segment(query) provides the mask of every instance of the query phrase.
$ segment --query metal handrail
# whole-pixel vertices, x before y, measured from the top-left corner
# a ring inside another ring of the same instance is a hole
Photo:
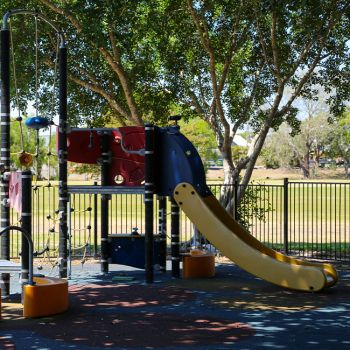
[[[41,19],[51,26],[58,34],[60,38],[60,47],[63,48],[65,47],[65,37],[62,31],[50,20],[46,17],[39,13],[35,11],[28,10],[22,9],[13,9],[15,10],[11,10],[7,11],[3,17],[2,28],[2,30],[7,30],[7,23],[10,17],[13,15],[17,14],[32,15],[36,17]]]
[[[29,250],[29,258],[28,256],[29,264],[28,279],[28,283],[29,285],[33,285],[35,284],[33,280],[33,243],[31,238],[28,232],[24,229],[18,226],[9,226],[0,231],[0,236],[3,234],[12,230],[16,230],[21,232],[24,235],[28,242]]]

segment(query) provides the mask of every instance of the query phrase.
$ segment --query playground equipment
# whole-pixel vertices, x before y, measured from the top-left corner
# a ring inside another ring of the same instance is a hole
[[[145,242],[145,238],[143,234],[140,234],[131,232],[130,234],[108,234],[109,244],[109,262],[113,264],[117,264],[130,266],[142,269],[145,267],[145,256],[144,252]],[[160,239],[159,235],[155,235],[154,239],[153,256],[153,265],[162,266],[163,260],[162,262],[160,258],[161,256],[160,252],[162,248]]]
[[[333,286],[337,281],[337,271],[329,264],[321,264],[308,262],[286,256],[266,247],[257,240],[228,214],[210,191],[206,183],[204,169],[200,158],[194,146],[180,133],[178,125],[164,128],[152,127],[153,139],[156,151],[151,153],[154,157],[154,164],[157,164],[157,170],[152,181],[154,193],[160,196],[173,196],[175,201],[172,205],[172,212],[175,211],[177,205],[181,208],[203,235],[217,248],[225,255],[248,272],[277,285],[292,289],[306,291],[319,291],[325,288]],[[213,256],[205,255],[196,257],[186,255],[184,259],[184,277],[198,277],[203,272],[206,277],[213,276]],[[172,228],[174,236],[178,235],[178,223]],[[85,146],[79,143],[79,149],[84,151],[87,146],[85,141]],[[197,264],[202,260],[202,271]],[[72,146],[68,146],[69,155]],[[147,158],[145,164],[147,168]]]
[[[202,250],[195,249],[183,255],[183,278],[187,279],[192,278],[209,278],[215,276],[215,256],[213,253]]]
[[[283,287],[297,290],[308,291],[319,291],[327,287],[333,286],[337,281],[337,273],[333,267],[329,264],[323,264],[313,263],[292,258],[284,255],[266,247],[257,240],[245,229],[234,220],[223,208],[213,195],[203,197],[190,183],[179,183],[175,189],[175,199],[182,209],[205,237],[226,256],[242,268],[252,274],[265,280]]]
[[[63,279],[41,276],[33,276],[33,257],[35,254],[33,251],[33,244],[31,236],[31,228],[32,176],[30,171],[4,173],[3,176],[10,177],[10,205],[14,207],[13,199],[20,197],[21,205],[15,209],[20,210],[21,220],[21,227],[11,225],[0,231],[0,236],[11,231],[16,230],[22,233],[21,271],[23,314],[25,318],[48,316],[63,312],[68,309],[68,282]],[[15,177],[15,181],[11,180]]]
[[[0,231],[0,236],[5,233],[15,230],[22,232],[22,237],[26,238],[28,245],[28,268],[28,280],[23,284],[22,289],[23,311],[23,317],[28,318],[48,316],[63,312],[68,309],[68,283],[66,280],[42,276],[38,277],[33,275],[33,243],[30,235],[26,230],[21,227],[15,226],[9,226]]]
[[[150,283],[153,278],[153,266],[157,265],[161,270],[165,270],[166,260],[166,239],[164,229],[162,234],[152,236],[152,246],[149,250],[145,249],[146,235],[132,233],[110,234],[108,215],[109,209],[109,201],[111,194],[141,194],[149,197],[150,193],[146,188],[148,184],[146,180],[145,157],[153,154],[146,150],[145,127],[122,127],[120,128],[97,128],[93,129],[81,128],[70,128],[67,135],[67,160],[75,162],[101,165],[101,186],[68,186],[68,194],[78,193],[101,194],[101,271],[107,274],[109,263],[119,263],[144,269],[147,263],[150,267],[146,269],[146,276],[148,271]],[[153,227],[153,203],[151,208],[150,204],[148,210],[152,209],[152,214],[146,214],[146,223],[152,221],[148,228]],[[145,199],[146,206],[149,199],[153,200],[153,196]],[[161,218],[165,219],[165,212],[162,211]],[[148,261],[145,255],[149,254]],[[163,199],[159,199],[162,204]]]
[[[61,278],[67,277],[67,242],[69,238],[67,219],[67,206],[71,193],[98,193],[102,194],[101,205],[101,272],[108,273],[109,253],[108,241],[109,229],[108,224],[109,198],[112,193],[144,193],[145,211],[145,278],[148,283],[153,282],[154,259],[154,238],[153,207],[155,194],[162,198],[162,206],[164,210],[164,197],[170,197],[172,202],[171,217],[172,222],[171,235],[172,263],[172,275],[178,278],[180,274],[179,231],[179,207],[185,212],[202,234],[234,262],[249,272],[270,282],[288,288],[305,291],[318,291],[337,283],[337,273],[330,264],[318,264],[291,258],[267,248],[254,238],[232,218],[224,210],[206,185],[205,174],[202,162],[194,146],[181,134],[177,123],[178,117],[174,118],[176,124],[162,129],[149,124],[144,127],[81,129],[69,128],[67,124],[66,51],[63,35],[61,36],[59,68],[60,76],[60,99],[58,137],[57,145],[59,161],[59,224],[60,228],[59,261],[59,273]],[[9,35],[5,24],[10,14],[24,12],[22,10],[5,15],[1,35],[2,42],[1,49],[2,64],[1,69],[2,90],[1,111],[1,157],[5,173],[9,168],[9,100]],[[67,186],[67,160],[90,163],[101,164],[101,186]],[[8,195],[8,180],[3,176],[1,200],[5,203]],[[9,211],[3,207],[1,221],[2,225],[9,226]],[[2,253],[3,258],[8,257],[8,243],[5,238]]]
[[[10,168],[10,51],[11,34],[8,25],[9,18],[13,15],[34,15],[37,27],[37,19],[41,19],[50,25],[58,35],[60,43],[59,53],[60,83],[60,101],[61,131],[67,127],[64,121],[66,114],[66,56],[65,39],[62,33],[45,17],[35,12],[24,10],[13,10],[7,12],[3,18],[1,33],[1,68],[0,72],[1,84],[1,151],[0,155],[1,165],[1,220],[0,235],[2,235],[1,246],[1,257],[9,261],[9,230],[17,230],[22,232],[22,247],[21,278],[23,285],[23,301],[24,309],[23,313],[24,317],[33,317],[46,316],[65,311],[68,307],[68,285],[67,280],[33,276],[33,246],[31,236],[31,172],[22,172],[22,190],[17,193],[22,195],[21,206],[21,227],[10,226],[9,203],[10,189],[9,182],[11,177]],[[26,121],[29,126],[37,130],[37,136],[40,129],[49,124],[47,119],[37,116]],[[60,202],[61,228],[62,236],[66,237],[66,198],[61,197]],[[9,274],[2,274],[2,293],[4,297],[9,295]],[[23,151],[23,139],[21,131],[22,155],[21,163],[28,166],[31,162],[30,155]],[[60,193],[65,194],[66,182],[62,181],[60,185]],[[66,162],[60,168],[62,175],[66,174]],[[61,138],[65,139],[65,133],[60,132]],[[66,240],[62,238],[61,244],[66,244]],[[16,119],[21,123],[22,120],[20,116]],[[64,158],[64,154],[60,154],[58,158]],[[37,104],[37,95],[36,91],[36,106]],[[36,41],[36,52],[37,50],[37,39]],[[38,91],[37,78],[36,85]],[[14,187],[10,191],[13,193]],[[17,85],[15,88],[17,93]]]

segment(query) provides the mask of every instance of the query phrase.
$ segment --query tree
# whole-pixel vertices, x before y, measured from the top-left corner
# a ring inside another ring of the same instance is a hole
[[[329,146],[326,151],[329,156],[334,157],[340,157],[344,162],[345,177],[349,177],[350,153],[350,114],[348,111],[333,130],[333,131],[329,136]]]
[[[2,12],[12,8],[24,8],[35,9],[55,22],[56,26],[63,30],[67,39],[69,50],[68,76],[69,80],[69,97],[68,114],[71,125],[86,124],[93,126],[103,126],[110,118],[122,125],[142,125],[144,120],[153,121],[168,117],[172,95],[166,90],[159,58],[155,43],[157,39],[153,27],[158,24],[151,18],[152,1],[141,1],[133,2],[125,0],[98,2],[81,0],[73,1],[42,0],[36,1],[4,1],[0,5]],[[57,104],[52,106],[52,88],[55,76],[53,72],[55,68],[57,40],[52,30],[44,21],[38,21],[39,37],[38,47],[39,75],[40,90],[35,89],[37,82],[33,79],[35,62],[35,21],[33,17],[14,16],[11,18],[12,26],[18,91],[20,98],[21,109],[24,111],[26,102],[35,100],[36,90],[39,94],[37,106],[42,114],[57,113]]]
[[[208,166],[208,162],[217,158],[216,147],[216,142],[214,134],[206,122],[197,117],[189,120],[186,122],[180,122],[181,131],[194,145],[198,151],[200,155],[206,170]]]
[[[343,102],[348,86],[344,73],[349,71],[347,43],[350,5],[348,1],[197,1],[182,1],[158,2],[163,10],[163,20],[158,28],[167,34],[161,50],[167,72],[166,81],[170,82],[183,106],[184,113],[198,115],[210,125],[218,141],[218,147],[224,159],[225,182],[230,183],[239,178],[240,171],[246,166],[246,170],[241,184],[246,185],[250,179],[254,166],[270,129],[277,129],[284,121],[296,131],[301,123],[296,119],[297,110],[293,105],[298,95],[310,99],[316,98],[315,84],[327,87],[327,93],[335,85],[338,91],[328,100],[334,113],[338,114],[344,109]],[[255,136],[245,157],[235,164],[232,160],[231,144],[235,133],[247,123],[255,130]],[[232,209],[232,193],[228,193],[222,200],[228,210]],[[287,88],[293,93],[286,95]]]
[[[97,2],[83,0],[67,1],[58,0],[16,1],[3,0],[1,6],[21,7],[33,5],[64,28],[70,45],[70,123],[79,122],[84,115],[88,124],[103,125],[106,117],[115,118],[123,125],[128,123],[142,124],[143,120],[154,121],[167,115],[175,103],[185,116],[199,116],[208,123],[215,134],[219,149],[224,160],[225,183],[231,183],[238,179],[242,169],[247,168],[241,182],[245,186],[250,179],[255,164],[269,131],[277,128],[285,121],[295,130],[299,125],[293,104],[299,95],[309,99],[315,98],[314,85],[319,84],[337,92],[328,99],[334,113],[341,114],[345,97],[349,95],[349,51],[347,45],[350,3],[345,0],[287,1],[193,0],[143,0],[135,2],[124,0]],[[247,154],[236,163],[233,162],[231,145],[234,135],[247,124],[253,128],[255,135]],[[55,59],[46,59],[55,46],[55,39],[48,33],[40,41],[41,53],[40,58],[46,65],[42,72],[45,78],[52,81],[52,69]],[[25,51],[17,56],[17,62],[28,63],[28,54],[33,51],[27,36],[23,36],[25,23],[17,21],[18,28],[13,38]],[[42,108],[48,105],[47,93],[51,89],[49,84],[39,92]],[[25,97],[33,97],[33,83],[20,85]],[[232,192],[223,195],[223,203],[229,211],[233,207]],[[22,69],[21,83],[30,79],[29,70]],[[285,92],[287,88],[293,92],[287,97]]]
[[[286,123],[282,124],[278,131],[271,134],[268,138],[263,150],[262,154],[267,164],[272,164],[276,166],[289,166],[293,164],[300,166],[306,179],[310,177],[310,164],[311,158],[315,163],[315,167],[318,167],[320,155],[323,155],[329,141],[329,135],[333,132],[334,126],[328,123],[328,115],[324,114],[320,114],[316,116],[310,116],[301,123],[299,134],[294,135],[291,127]]]
[[[261,153],[261,157],[264,163],[267,168],[271,168],[288,167],[294,163],[294,165],[299,165],[295,158],[295,154],[291,149],[290,144],[292,143],[293,139],[291,135],[291,128],[284,122],[277,131],[270,132],[266,139],[264,146]]]

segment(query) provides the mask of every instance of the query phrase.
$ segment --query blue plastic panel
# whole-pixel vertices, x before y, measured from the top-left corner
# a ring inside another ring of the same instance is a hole
[[[206,196],[211,193],[206,184],[205,171],[200,157],[196,149],[193,145],[179,130],[177,126],[165,128],[156,128],[155,139],[155,154],[156,166],[155,170],[156,184],[156,194],[163,196],[173,196],[173,191],[177,184],[184,182],[191,183],[202,196]]]

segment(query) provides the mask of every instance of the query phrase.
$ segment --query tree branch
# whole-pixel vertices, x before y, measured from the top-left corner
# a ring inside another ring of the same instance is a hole
[[[321,57],[321,53],[322,49],[321,49],[314,60],[312,64],[309,68],[307,72],[305,74],[300,80],[296,88],[288,101],[282,109],[278,112],[278,116],[282,116],[283,115],[288,111],[292,104],[299,95],[303,87],[310,76],[314,71],[317,65],[320,61],[321,59],[325,58],[331,54],[328,54]]]
[[[309,52],[312,47],[314,43],[314,41],[310,40],[310,41],[306,43],[298,58],[291,67],[290,71],[289,72],[283,79],[284,83],[285,82],[294,74]]]
[[[299,57],[291,67],[291,69],[284,79],[286,81],[294,74],[299,67],[301,63],[305,58],[310,51],[312,47],[315,43],[315,40],[309,39],[311,40],[307,41],[304,47],[299,56]],[[336,14],[337,13],[335,13],[329,22],[327,30],[325,35],[319,35],[318,40],[316,40],[316,44],[317,42],[321,44],[321,49],[324,47],[325,41],[331,31],[335,25],[337,23],[335,18]],[[350,3],[346,6],[349,7]],[[344,8],[343,11],[345,10]]]
[[[117,46],[117,42],[116,37],[111,24],[109,24],[109,36],[111,44],[113,55],[113,57],[116,62],[120,62],[120,54],[119,50]]]
[[[224,128],[225,134],[225,140],[229,140],[229,124],[226,119],[221,102],[220,95],[218,88],[217,78],[216,73],[216,63],[214,50],[211,44],[209,35],[209,31],[203,16],[199,17],[196,11],[193,6],[192,0],[187,0],[189,10],[196,26],[200,39],[203,45],[209,56],[210,62],[210,73],[212,84],[214,100],[213,98],[212,110],[214,112],[215,109],[217,109],[219,117]]]
[[[277,14],[275,10],[275,9],[272,12],[271,34],[271,39],[272,53],[274,66],[274,70],[276,77],[278,81],[281,81],[281,75],[279,63],[279,58],[277,40]],[[272,7],[275,8],[274,6]]]
[[[98,46],[95,41],[93,41],[87,38],[88,42],[99,51],[113,70],[117,75],[121,84],[124,94],[127,103],[131,114],[127,114],[129,117],[129,119],[138,125],[142,125],[143,123],[142,119],[139,114],[137,106],[133,96],[132,90],[127,76],[119,60],[115,60],[116,58],[117,48],[111,41],[113,54],[114,56],[113,58],[106,48]],[[66,17],[75,28],[80,35],[83,31],[83,28],[77,19],[67,10],[60,8],[48,0],[40,0],[41,2],[53,11]],[[110,40],[116,38],[114,37],[111,38],[111,31],[109,32]]]
[[[108,93],[100,86],[96,84],[89,82],[83,80],[83,79],[79,78],[71,73],[68,73],[68,78],[75,83],[96,93],[103,97],[106,100],[113,110],[117,111],[118,113],[116,117],[120,123],[124,126],[126,125],[125,120],[121,117],[127,115],[125,110],[116,102],[114,96]]]
[[[243,105],[243,110],[241,114],[241,116],[238,120],[234,125],[234,127],[237,131],[240,126],[240,124],[249,119],[249,117],[248,112],[254,100],[255,94],[257,90],[260,74],[266,62],[262,61],[254,76],[254,81],[253,86],[251,90],[250,95],[246,100]]]
[[[240,20],[240,16],[237,16],[236,20],[233,27],[232,34],[232,39],[230,47],[226,56],[226,57],[220,81],[218,87],[218,92],[221,94],[222,91],[226,82],[227,75],[235,52],[236,52],[238,45],[239,40],[237,39],[239,28]],[[245,26],[242,34],[240,40],[242,40],[245,38],[247,31],[247,26]]]
[[[200,21],[199,17],[197,15],[196,11],[193,6],[192,0],[187,0],[188,7],[190,11],[192,18],[193,19],[199,34],[199,37],[205,49],[208,53],[210,55],[212,51],[212,48],[210,44],[208,31],[206,31],[204,27],[204,23]]]
[[[262,52],[263,56],[268,67],[273,74],[276,75],[276,72],[274,67],[273,64],[272,64],[267,52],[268,52],[260,26],[259,21],[259,16],[256,12],[256,11],[255,7],[254,9],[256,20],[256,24],[257,32],[260,44],[261,44]]]
[[[204,91],[202,83],[202,80],[200,74],[198,75],[198,79],[199,89],[200,93],[203,104],[204,105],[208,108],[210,108],[210,106],[208,102],[206,100]]]
[[[62,15],[67,18],[76,29],[79,32],[77,33],[81,33],[83,30],[83,28],[78,20],[73,15],[73,14],[68,11],[58,7],[50,1],[46,0],[39,0],[50,9],[55,12]]]
[[[195,109],[198,115],[203,116],[201,117],[206,118],[207,113],[206,112],[203,108],[199,102],[199,101],[195,93],[190,89],[188,89],[188,94],[191,100],[191,107],[192,105]]]
[[[116,62],[106,48],[100,46],[98,49],[109,64],[116,73],[123,89],[124,95],[131,113],[130,119],[138,125],[142,125],[143,123],[142,119],[139,114],[137,106],[133,96],[132,89],[131,89],[127,75],[122,65],[118,62]]]

